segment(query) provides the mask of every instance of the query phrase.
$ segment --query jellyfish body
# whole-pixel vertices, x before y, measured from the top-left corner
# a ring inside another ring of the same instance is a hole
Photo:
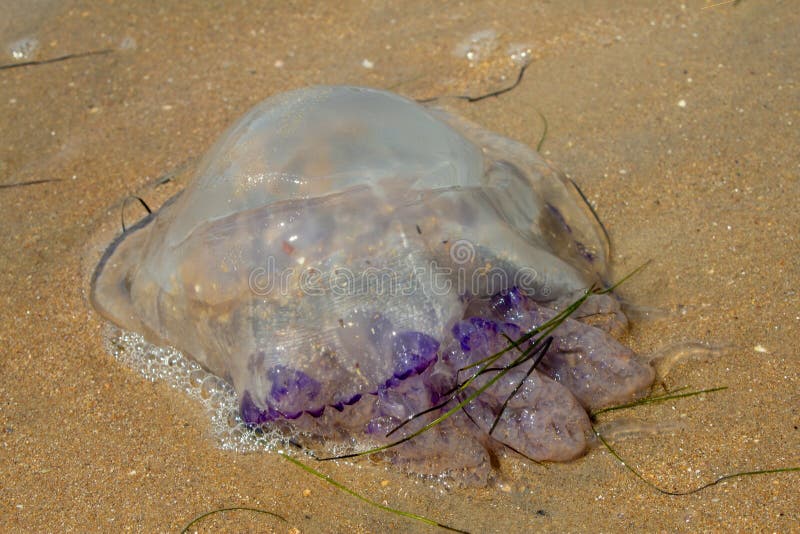
[[[457,117],[384,91],[352,87],[315,87],[274,96],[255,107],[225,133],[200,164],[195,177],[182,193],[118,238],[105,253],[92,279],[92,303],[107,319],[156,343],[176,346],[213,373],[231,382],[239,395],[242,420],[251,425],[281,425],[339,440],[379,442],[399,423],[441,401],[465,378],[462,369],[508,346],[508,341],[555,316],[554,310],[606,275],[608,246],[601,228],[573,186],[530,148],[481,129]],[[514,368],[440,428],[405,445],[400,454],[421,457],[443,456],[436,451],[459,450],[456,461],[483,463],[484,436],[493,425],[492,437],[537,460],[567,460],[584,453],[589,425],[585,410],[632,399],[651,384],[654,371],[602,329],[570,318],[555,331],[548,351],[536,369]],[[623,318],[613,298],[593,303],[618,326]],[[462,399],[481,384],[482,378],[460,393]]]

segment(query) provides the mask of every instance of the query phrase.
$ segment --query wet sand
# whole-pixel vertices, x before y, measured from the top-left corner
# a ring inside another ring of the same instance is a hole
[[[0,71],[0,197],[2,305],[0,320],[0,531],[178,531],[193,516],[223,506],[259,506],[285,515],[287,523],[245,512],[220,514],[201,523],[205,531],[347,532],[425,531],[428,527],[376,510],[314,478],[274,454],[240,454],[217,449],[199,405],[178,391],[147,381],[109,356],[103,348],[103,322],[87,303],[86,267],[98,229],[118,224],[120,200],[138,193],[156,206],[166,195],[154,183],[204,152],[224,128],[254,104],[271,94],[306,85],[346,83],[389,88],[414,98],[487,92],[510,83],[518,73],[509,46],[531,50],[532,61],[520,86],[502,96],[473,103],[451,100],[452,108],[488,128],[534,145],[542,134],[542,113],[550,124],[542,153],[582,185],[613,239],[615,273],[624,273],[650,259],[652,264],[620,290],[626,300],[662,310],[657,319],[638,319],[625,342],[644,354],[673,343],[696,341],[732,347],[724,357],[679,365],[669,377],[671,386],[728,387],[727,391],[638,409],[615,417],[668,424],[679,428],[617,442],[617,450],[649,479],[667,489],[688,489],[730,472],[800,465],[800,274],[797,200],[800,196],[800,13],[793,2],[747,0],[703,10],[709,3],[578,2],[478,4],[405,2],[394,7],[348,2],[344,8],[238,2],[225,6],[190,1],[167,5],[109,0],[90,2],[11,1],[11,16],[0,24],[1,63],[14,63],[8,44],[30,35],[40,43],[29,59],[42,60],[88,51],[111,52]],[[502,461],[502,484],[482,489],[446,489],[367,460],[321,466],[327,474],[376,500],[475,532],[572,531],[797,531],[800,527],[800,473],[734,479],[684,498],[661,495],[631,475],[606,451],[599,448],[576,462],[542,467],[509,457]],[[473,67],[465,56],[470,37],[485,29],[495,46],[476,47]]]

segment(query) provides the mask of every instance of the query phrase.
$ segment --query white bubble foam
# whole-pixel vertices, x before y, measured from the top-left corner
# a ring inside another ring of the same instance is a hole
[[[286,439],[276,430],[269,432],[255,431],[247,427],[240,419],[237,396],[232,386],[226,381],[208,372],[195,362],[176,349],[169,347],[160,347],[147,342],[141,335],[109,326],[106,333],[106,348],[117,360],[139,372],[148,381],[165,381],[170,387],[184,392],[199,403],[209,417],[211,433],[222,449],[243,452],[275,450],[286,443]]]

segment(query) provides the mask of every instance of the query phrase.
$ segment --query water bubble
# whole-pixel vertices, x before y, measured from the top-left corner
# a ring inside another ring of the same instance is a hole
[[[497,47],[497,39],[498,35],[496,31],[492,29],[486,29],[475,32],[457,44],[454,50],[456,56],[465,58],[471,62],[479,61],[487,58]]]
[[[526,44],[513,44],[508,47],[507,52],[510,58],[516,65],[521,67],[529,64],[532,60],[532,50],[530,46]]]
[[[31,61],[35,56],[39,47],[39,40],[32,36],[27,36],[10,43],[7,47],[7,51],[14,60],[19,61]]]

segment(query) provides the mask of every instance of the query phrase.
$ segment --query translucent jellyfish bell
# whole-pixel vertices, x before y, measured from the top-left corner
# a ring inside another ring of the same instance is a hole
[[[314,87],[274,96],[255,107],[225,133],[200,164],[195,178],[182,193],[116,240],[108,249],[92,277],[92,303],[103,315],[121,327],[144,334],[151,342],[176,346],[213,373],[232,382],[241,399],[242,418],[251,424],[312,419],[366,405],[350,422],[353,433],[368,432],[387,417],[388,396],[409,387],[409,378],[432,373],[469,306],[513,289],[541,304],[567,298],[604,276],[608,251],[603,232],[572,185],[528,147],[485,131],[463,120],[385,91],[353,87]],[[429,382],[419,386],[428,397],[440,394]]]

